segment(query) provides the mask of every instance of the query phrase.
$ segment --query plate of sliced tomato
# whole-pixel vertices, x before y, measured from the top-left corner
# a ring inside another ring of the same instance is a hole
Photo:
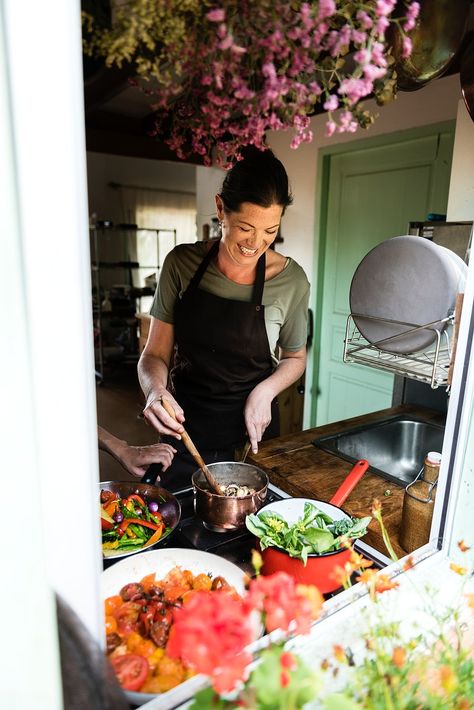
[[[196,592],[217,593],[224,591],[233,595],[242,596],[245,591],[246,575],[238,566],[214,554],[191,549],[164,548],[154,550],[119,561],[102,573],[101,590],[104,602],[107,655],[117,678],[132,705],[141,705],[160,695],[167,708],[166,692],[174,695],[185,691],[186,687],[202,681],[178,659],[167,655],[167,642],[173,623],[173,613]]]
[[[179,521],[181,512],[179,501],[167,490],[158,486],[142,483],[109,481],[100,483],[100,510],[102,534],[102,549],[104,558],[118,558],[132,555],[145,549],[151,549],[158,545],[172,533]]]

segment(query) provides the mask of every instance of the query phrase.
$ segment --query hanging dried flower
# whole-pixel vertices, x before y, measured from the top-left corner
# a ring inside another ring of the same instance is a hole
[[[394,16],[396,0],[323,0],[308,2],[281,0],[222,0],[217,4],[209,0],[130,0],[125,3],[117,3],[111,29],[95,29],[90,15],[83,16],[86,27],[94,32],[86,47],[87,52],[104,55],[108,65],[134,62],[139,85],[149,94],[157,118],[153,135],[160,134],[181,159],[193,152],[203,156],[204,164],[211,164],[213,156],[224,167],[238,155],[242,147],[251,144],[263,149],[267,130],[292,130],[291,148],[313,139],[309,116],[322,107],[327,112],[326,135],[356,131],[359,126],[366,127],[375,119],[360,102],[371,95],[382,105],[392,98],[396,90],[396,79],[386,35],[389,24],[396,24],[403,37],[403,52],[406,57],[411,51],[411,41],[407,34],[414,28],[419,11],[419,2],[400,0],[406,14]]]

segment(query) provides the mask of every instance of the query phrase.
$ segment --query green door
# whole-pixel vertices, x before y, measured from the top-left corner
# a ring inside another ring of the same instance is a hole
[[[375,246],[386,239],[407,233],[408,222],[425,220],[429,212],[446,213],[454,133],[454,126],[444,124],[381,138],[361,142],[327,151],[323,156],[323,184],[321,204],[328,206],[321,219],[321,238],[318,265],[318,294],[316,308],[316,330],[318,337],[314,351],[313,371],[316,375],[313,389],[312,423],[317,426],[390,407],[392,401],[393,375],[366,366],[343,363],[343,346],[347,317],[349,313],[349,293],[352,276],[363,257]]]

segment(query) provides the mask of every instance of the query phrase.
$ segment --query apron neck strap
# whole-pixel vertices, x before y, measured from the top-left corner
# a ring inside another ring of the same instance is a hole
[[[263,292],[265,280],[266,260],[266,256],[263,252],[257,263],[255,281],[253,287],[252,300],[252,304],[257,305],[262,305]],[[209,264],[212,260],[217,255],[220,243],[220,239],[214,242],[203,259],[195,273],[191,279],[188,286],[187,291],[191,292],[198,287],[201,280]]]

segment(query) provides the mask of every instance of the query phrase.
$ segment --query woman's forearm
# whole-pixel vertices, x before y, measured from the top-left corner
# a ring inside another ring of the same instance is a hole
[[[160,358],[150,354],[143,352],[138,364],[138,376],[140,385],[146,399],[147,404],[156,399],[160,398],[166,389],[168,380],[168,365]]]
[[[127,446],[127,442],[116,437],[102,427],[98,425],[98,438],[99,448],[105,451],[111,455],[117,460],[120,460],[119,453],[121,449]]]
[[[273,374],[261,383],[267,389],[273,399],[279,394],[299,379],[304,372],[306,367],[306,348],[294,353],[290,352],[283,353],[279,363]]]

